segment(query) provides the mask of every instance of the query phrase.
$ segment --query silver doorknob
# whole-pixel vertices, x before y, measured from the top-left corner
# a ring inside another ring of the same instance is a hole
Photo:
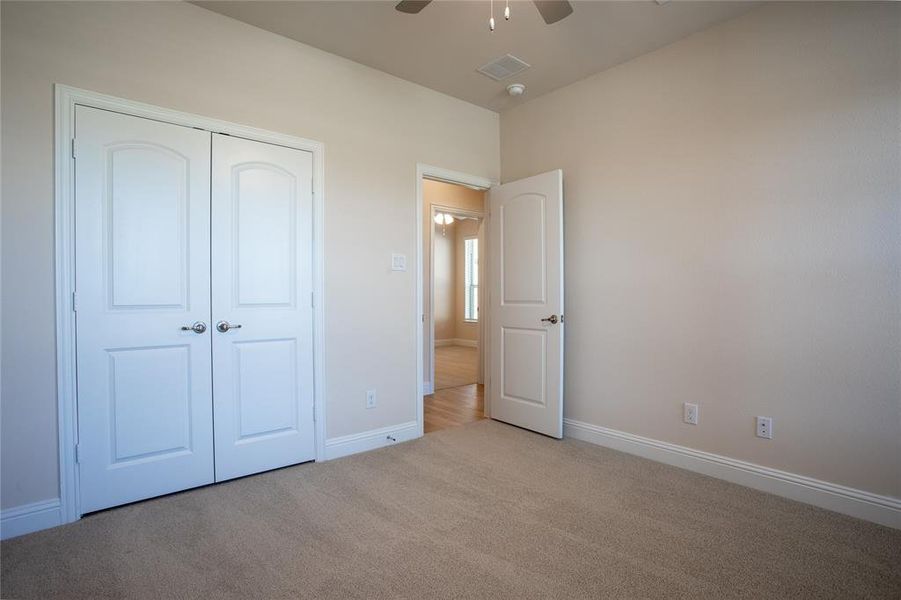
[[[205,332],[207,328],[206,323],[199,321],[190,326],[182,326],[180,329],[183,331],[192,331],[198,334],[201,334]]]
[[[552,324],[557,324],[559,321],[557,315],[551,315],[550,317],[541,319],[542,322],[548,322]]]
[[[219,321],[216,326],[217,330],[222,333],[228,332],[231,329],[238,329],[243,326],[240,324],[231,324],[226,321]]]

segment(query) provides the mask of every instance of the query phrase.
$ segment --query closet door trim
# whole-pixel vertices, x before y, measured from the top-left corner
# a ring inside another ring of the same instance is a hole
[[[76,338],[75,319],[77,300],[75,285],[75,199],[74,160],[78,150],[75,123],[76,106],[90,107],[311,152],[313,156],[313,320],[315,460],[325,460],[325,359],[324,210],[325,203],[324,172],[325,147],[321,142],[174,110],[63,85],[55,84],[54,150],[55,278],[59,476],[60,510],[59,524],[74,522],[81,517],[77,454]]]

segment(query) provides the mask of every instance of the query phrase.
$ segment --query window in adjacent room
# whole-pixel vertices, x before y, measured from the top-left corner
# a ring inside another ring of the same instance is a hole
[[[468,238],[464,240],[464,299],[465,303],[464,316],[464,320],[475,322],[478,320],[478,289],[479,285],[478,262],[478,238]]]

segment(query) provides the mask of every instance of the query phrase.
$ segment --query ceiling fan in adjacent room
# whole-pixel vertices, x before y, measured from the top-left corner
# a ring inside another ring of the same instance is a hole
[[[573,12],[573,8],[569,1],[565,0],[532,0],[546,24],[551,24],[556,23],[569,15]],[[402,0],[395,7],[398,11],[411,14],[417,14],[427,6],[433,0]],[[494,28],[493,0],[489,0],[491,7],[491,11],[489,21],[489,27],[492,32]],[[506,0],[504,15],[505,19],[509,20],[510,16],[509,0]]]

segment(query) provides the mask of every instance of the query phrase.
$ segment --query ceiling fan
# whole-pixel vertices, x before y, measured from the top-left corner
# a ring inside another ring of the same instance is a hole
[[[569,1],[565,0],[532,0],[544,20],[548,24],[552,24],[563,19],[573,12],[573,8]],[[417,14],[427,6],[432,0],[402,0],[395,7],[398,11],[411,14]],[[509,5],[505,12],[505,17],[509,19]]]

